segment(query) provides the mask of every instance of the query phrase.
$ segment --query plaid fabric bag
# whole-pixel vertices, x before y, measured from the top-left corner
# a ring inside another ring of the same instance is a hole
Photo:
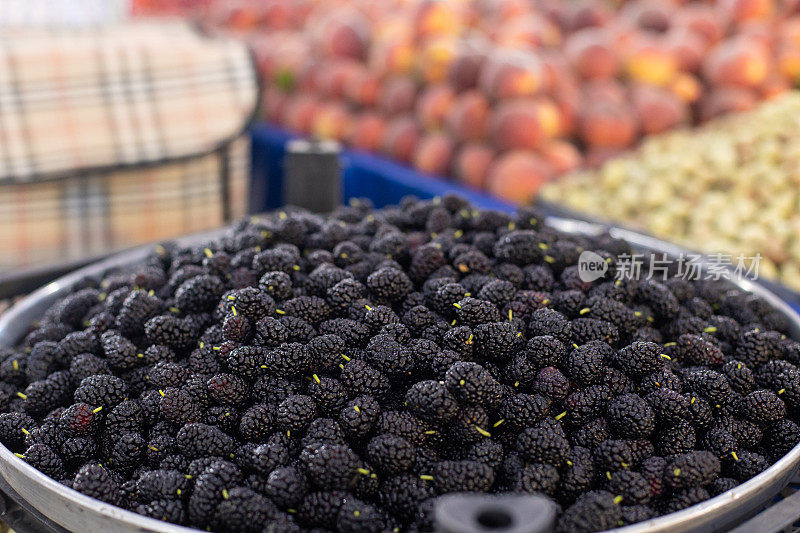
[[[203,35],[186,24],[170,22],[141,22],[117,27],[76,31],[10,30],[0,34],[0,251],[0,270],[65,261],[218,226],[246,212],[249,181],[249,143],[244,133],[255,113],[259,94],[257,76],[248,49],[237,41]]]

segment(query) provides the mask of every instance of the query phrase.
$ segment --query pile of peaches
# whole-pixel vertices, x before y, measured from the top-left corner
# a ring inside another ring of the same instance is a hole
[[[546,0],[328,0],[243,0],[237,3],[217,2],[204,19],[208,24],[244,36],[252,44],[265,85],[264,111],[266,119],[304,135],[340,141],[349,147],[380,153],[433,175],[448,176],[512,201],[528,201],[545,182],[579,168],[594,168],[636,145],[641,137],[699,123],[727,113],[749,110],[759,102],[792,88],[800,76],[800,3],[796,0],[635,0],[620,2],[597,0],[550,1]]]

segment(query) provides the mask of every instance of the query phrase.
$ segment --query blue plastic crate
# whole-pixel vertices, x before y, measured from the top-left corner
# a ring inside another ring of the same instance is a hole
[[[466,198],[477,207],[507,211],[514,211],[514,205],[448,181],[432,178],[413,170],[408,167],[365,152],[344,150],[342,154],[342,198],[345,203],[354,197],[369,198],[377,208],[398,203],[404,195],[412,195],[422,198],[430,198],[448,193],[455,193]],[[252,151],[253,193],[251,199],[251,211],[257,212],[280,207],[283,203],[283,161],[286,143],[296,136],[283,129],[261,123],[252,129]]]
[[[434,178],[416,171],[406,166],[366,152],[350,150],[344,150],[341,157],[342,171],[342,198],[345,203],[352,198],[369,198],[377,208],[397,204],[405,195],[413,195],[422,198],[431,198],[453,192],[464,197],[477,207],[509,212],[515,209],[514,205],[446,180]],[[287,142],[298,137],[284,129],[268,124],[258,124],[251,129],[252,143],[251,159],[253,184],[250,205],[250,212],[261,212],[283,206],[283,160]],[[762,284],[774,292],[800,313],[800,295],[773,281],[759,280]],[[542,205],[546,212],[557,215],[586,219],[588,218],[553,205]]]

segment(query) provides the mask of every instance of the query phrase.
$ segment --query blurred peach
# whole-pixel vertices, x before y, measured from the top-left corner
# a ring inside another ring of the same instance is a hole
[[[666,46],[670,54],[675,57],[680,70],[690,72],[696,72],[699,68],[708,50],[707,41],[699,34],[685,28],[675,28],[668,33],[666,39]]]
[[[560,45],[562,40],[562,35],[559,27],[551,21],[537,13],[531,12],[509,20],[495,31],[494,39],[499,45],[520,49],[554,48]]]
[[[582,93],[582,101],[589,103],[599,101],[611,102],[621,105],[628,101],[627,87],[619,81],[615,79],[610,79],[606,80],[594,80],[585,84],[581,87]]]
[[[756,87],[764,81],[769,73],[771,64],[769,51],[764,47],[743,39],[733,38],[722,42],[711,51],[704,64],[703,73],[711,83],[719,85],[730,85],[746,87]]]
[[[279,124],[283,123],[283,115],[288,101],[290,97],[284,92],[272,86],[266,88],[263,95],[264,111],[265,118],[272,123]]]
[[[344,87],[344,93],[351,102],[360,106],[367,107],[375,106],[379,97],[382,85],[382,81],[378,75],[370,71],[365,67],[361,67],[358,71],[354,72],[346,81]]]
[[[678,64],[676,59],[661,41],[652,41],[641,44],[632,51],[626,62],[626,71],[631,80],[654,85],[665,85],[671,82],[678,72]]]
[[[618,157],[626,151],[624,148],[598,147],[592,147],[587,150],[584,159],[584,167],[591,169],[597,169],[610,160]]]
[[[318,102],[315,96],[303,93],[299,93],[289,97],[283,113],[283,124],[289,129],[295,132],[305,134],[310,133],[312,124],[318,110]]]
[[[410,162],[413,156],[415,149],[420,137],[420,132],[414,120],[408,116],[402,116],[391,120],[386,127],[381,144],[383,153],[402,162]]]
[[[546,97],[537,97],[531,103],[532,107],[544,134],[546,138],[551,138],[568,133],[569,124],[561,115],[560,108],[554,100]]]
[[[754,90],[742,87],[728,86],[713,88],[706,96],[701,103],[700,110],[702,120],[709,120],[716,117],[733,112],[740,112],[749,110],[754,108],[758,102],[756,93]]]
[[[577,84],[577,78],[565,56],[560,50],[541,50],[540,55],[544,75],[542,90],[550,94],[557,94],[568,86]]]
[[[752,20],[763,20],[772,17],[776,10],[776,5],[774,0],[721,0],[721,7],[726,11],[731,14],[735,22],[742,22]]]
[[[316,77],[316,88],[321,95],[330,98],[338,99],[345,95],[345,88],[352,83],[353,79],[359,76],[362,71],[362,66],[358,63],[352,60],[347,59],[345,60],[332,60],[324,62],[320,67]]]
[[[367,151],[374,152],[380,149],[386,127],[386,123],[382,117],[376,113],[367,111],[363,113],[356,118],[353,123],[348,141],[351,147]]]
[[[673,17],[676,7],[668,2],[660,0],[632,0],[623,4],[617,16],[626,23],[632,26],[649,32],[660,33],[666,32],[670,27],[670,19]]]
[[[418,57],[418,68],[424,80],[429,83],[437,83],[445,80],[449,71],[451,65],[456,55],[457,43],[453,38],[445,37],[441,37],[430,41],[423,46]]]
[[[481,9],[481,13],[485,19],[492,18],[492,22],[497,23],[510,22],[529,13],[531,8],[530,3],[525,0],[485,0],[479,3]]]
[[[411,112],[413,109],[417,94],[417,88],[412,79],[405,76],[394,76],[385,80],[379,94],[378,101],[378,106],[385,114],[390,115]]]
[[[760,97],[763,99],[770,99],[792,89],[792,83],[785,78],[777,74],[771,74],[758,89]]]
[[[434,36],[455,35],[462,29],[462,17],[460,11],[460,7],[457,2],[445,2],[437,0],[421,0],[417,5],[413,20],[413,26],[416,32],[417,39],[423,40]]]
[[[457,92],[461,92],[476,87],[481,70],[486,61],[486,54],[473,50],[462,50],[456,54],[456,56],[450,64],[448,75],[448,80]]]
[[[345,139],[350,134],[351,118],[348,110],[345,105],[340,102],[326,102],[320,106],[313,119],[311,130],[312,135],[318,139],[327,139],[340,141]]]
[[[415,51],[413,42],[403,37],[399,37],[381,42],[372,47],[370,51],[369,66],[372,71],[381,74],[407,74],[412,70],[415,58]]]
[[[749,20],[738,25],[738,30],[734,37],[765,48],[771,49],[775,41],[775,36],[776,26],[773,20],[766,21],[758,20]]]
[[[508,52],[490,58],[483,67],[479,79],[479,86],[488,97],[495,99],[504,99],[518,97],[531,96],[535,94],[543,87],[543,68],[540,60],[536,55],[528,53],[515,53]]]
[[[783,43],[791,47],[800,47],[800,15],[795,15],[793,16],[782,20],[778,28],[778,40]]]
[[[513,151],[503,154],[497,158],[490,168],[486,185],[487,189],[491,194],[512,202],[521,203],[530,202],[545,182],[552,178],[554,171],[552,167],[537,154],[529,151]]]
[[[690,104],[696,102],[702,96],[703,88],[700,82],[694,75],[686,73],[679,73],[669,86],[670,90],[683,101]]]
[[[369,21],[355,9],[338,9],[332,11],[320,21],[319,25],[315,28],[319,35],[318,40],[323,51],[328,55],[332,57],[356,59],[360,60],[365,59],[371,38]]]
[[[538,147],[546,137],[543,126],[531,100],[502,101],[493,111],[489,124],[489,138],[494,146],[500,151],[518,149],[532,149]]]
[[[617,56],[610,46],[608,36],[604,29],[597,28],[587,28],[574,33],[567,38],[565,45],[565,54],[570,63],[579,75],[585,79],[606,78],[614,77],[618,69],[618,61]]]
[[[446,123],[448,130],[458,141],[470,141],[481,140],[486,138],[489,114],[489,102],[483,95],[476,91],[468,91],[458,96],[451,107],[446,118]]]
[[[562,86],[554,95],[553,98],[555,104],[558,109],[561,122],[562,135],[573,135],[576,125],[576,119],[581,99],[581,92],[577,85],[570,84]]]
[[[416,169],[424,173],[439,176],[447,175],[454,149],[454,144],[449,135],[441,132],[433,132],[422,137],[416,146],[413,156],[413,164]]]
[[[780,75],[790,80],[795,81],[800,80],[800,49],[788,46],[783,46],[779,51],[777,55],[777,68]]]
[[[262,4],[261,21],[262,25],[272,30],[285,29],[291,28],[297,21],[295,11],[292,7],[291,2],[287,0],[267,0]]]
[[[689,111],[684,101],[669,90],[651,86],[641,85],[636,87],[631,91],[633,104],[638,116],[642,131],[646,134],[654,134],[662,132],[688,122],[689,118]]]
[[[577,31],[584,28],[591,27],[600,27],[605,25],[613,16],[611,10],[603,3],[591,0],[580,0],[570,2],[568,8],[568,18],[566,24],[570,31]]]
[[[455,176],[461,183],[481,190],[485,187],[489,169],[492,162],[495,156],[494,150],[487,145],[482,143],[473,142],[462,145],[454,160],[453,167],[453,171]]]
[[[631,146],[636,139],[638,132],[638,124],[633,110],[626,104],[616,104],[609,101],[590,101],[581,109],[579,117],[579,131],[581,139],[588,145],[596,147],[611,148],[625,148]]]
[[[423,89],[416,103],[416,113],[417,119],[423,129],[430,130],[436,130],[441,128],[444,124],[445,119],[456,98],[455,92],[448,84],[431,85]]]
[[[704,38],[709,45],[715,44],[725,36],[728,27],[730,16],[724,9],[711,5],[699,3],[694,3],[682,7],[675,15],[675,20],[672,27],[679,27],[684,28],[696,33]]]
[[[557,175],[565,174],[576,169],[581,165],[582,159],[580,152],[575,145],[568,141],[561,139],[551,139],[546,141],[539,149],[539,153],[554,170]]]

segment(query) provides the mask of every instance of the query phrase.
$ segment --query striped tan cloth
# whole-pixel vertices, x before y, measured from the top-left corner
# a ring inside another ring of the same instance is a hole
[[[258,100],[258,80],[247,48],[235,40],[206,37],[184,23],[148,22],[110,28],[55,32],[12,30],[0,35],[0,250],[0,269],[61,261],[213,227],[246,211],[250,146],[243,133],[253,116]]]

